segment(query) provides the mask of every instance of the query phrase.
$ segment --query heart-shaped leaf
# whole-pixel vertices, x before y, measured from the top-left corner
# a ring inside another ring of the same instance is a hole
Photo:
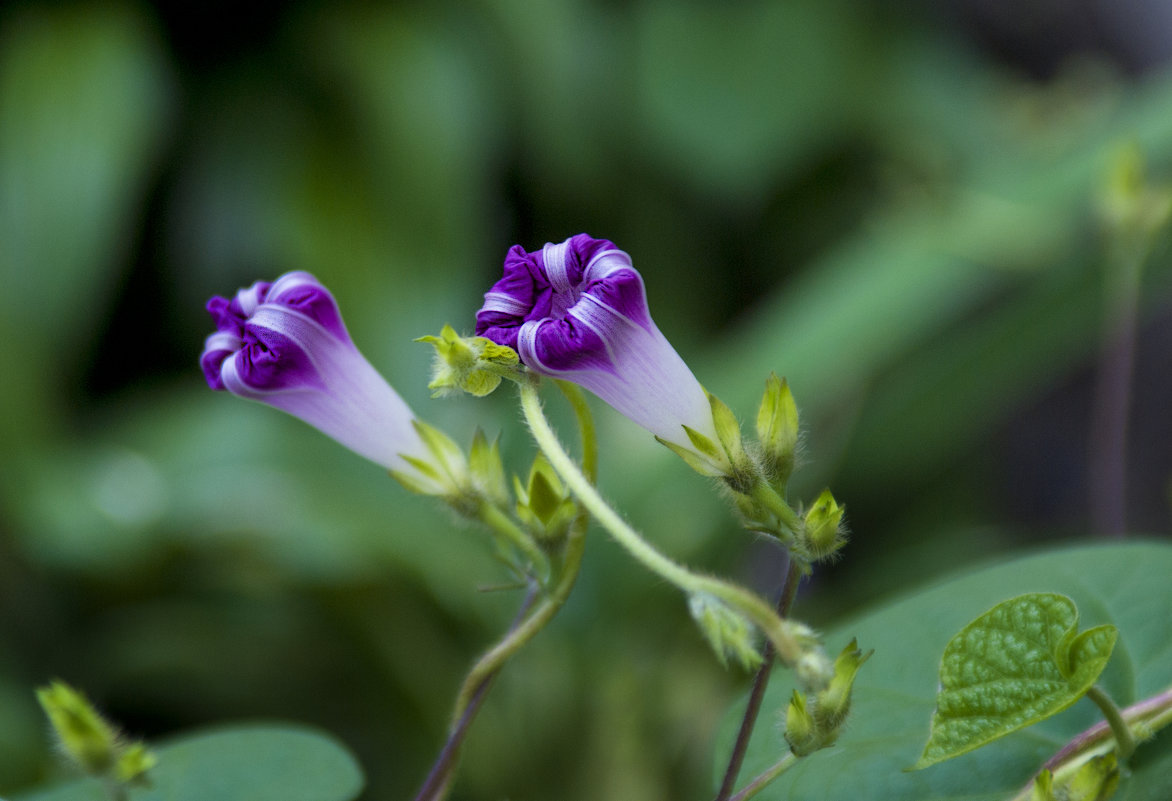
[[[1055,593],[1030,593],[1001,602],[964,627],[947,643],[940,666],[940,688],[928,743],[914,769],[920,769],[973,750],[1000,737],[1058,713],[1078,701],[1106,666],[1117,637],[1116,628],[1108,623],[1077,634],[1078,610],[1071,598]]]

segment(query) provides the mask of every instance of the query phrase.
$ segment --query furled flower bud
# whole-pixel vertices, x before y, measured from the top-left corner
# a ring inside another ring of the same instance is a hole
[[[271,283],[258,281],[229,299],[214,296],[206,306],[218,329],[206,341],[200,363],[210,388],[266,403],[304,420],[362,456],[390,470],[403,471],[409,467],[405,456],[430,461],[428,450],[413,424],[414,416],[407,405],[355,347],[343,323],[337,304],[328,290],[307,272],[289,272]]]
[[[549,244],[531,254],[518,245],[509,250],[504,263],[504,276],[485,295],[485,303],[477,315],[476,333],[517,351],[523,364],[536,372],[574,382],[590,390],[620,412],[664,440],[688,448],[693,448],[684,425],[714,441],[718,440],[708,399],[698,381],[652,320],[641,275],[633,269],[630,257],[611,243],[581,233],[559,244]]]
[[[754,629],[745,617],[711,594],[696,591],[689,596],[689,611],[722,664],[726,665],[730,657],[747,669],[754,669],[762,663],[762,657],[754,642]]]

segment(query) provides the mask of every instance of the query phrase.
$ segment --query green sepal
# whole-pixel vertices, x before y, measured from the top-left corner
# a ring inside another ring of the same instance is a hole
[[[799,419],[797,407],[787,381],[772,373],[767,380],[756,422],[756,430],[766,471],[777,484],[784,486],[792,473],[795,464],[799,433]]]
[[[504,505],[508,500],[508,490],[506,477],[499,446],[499,439],[495,439],[490,443],[483,431],[478,427],[474,433],[468,457],[469,468],[473,481],[481,488],[485,495],[499,505]]]
[[[1101,625],[1075,636],[1079,614],[1071,598],[1055,593],[1031,593],[1004,601],[971,622],[948,642],[941,662],[940,687],[930,735],[921,758],[911,769],[921,769],[973,750],[989,742],[1063,711],[1084,695],[1105,668],[1119,633],[1113,625]]]
[[[814,714],[820,729],[828,739],[827,745],[832,743],[835,735],[849,714],[853,685],[859,669],[873,654],[873,649],[864,653],[859,648],[856,639],[852,639],[835,660],[834,667],[834,675],[828,687],[817,695]]]
[[[530,472],[527,491],[528,497],[528,506],[542,523],[547,523],[553,516],[564,499],[564,494],[556,475],[551,475],[552,470],[544,456],[539,451]]]
[[[750,462],[743,445],[742,433],[739,422],[730,408],[722,401],[710,392],[708,396],[715,429],[728,461],[735,468],[742,468]]]
[[[705,435],[686,425],[681,425],[689,440],[698,452],[712,460],[713,462],[718,463],[725,461],[725,456],[717,444]]]
[[[709,460],[689,449],[664,439],[656,435],[655,439],[682,459],[690,467],[698,473],[707,477],[718,477],[725,474]],[[683,427],[691,439],[692,434],[704,438],[685,425]]]
[[[452,439],[438,429],[415,418],[412,423],[416,431],[435,460],[435,464],[441,468],[455,488],[463,485],[468,475],[468,463],[462,450]],[[419,465],[414,461],[408,459],[417,469]]]
[[[820,738],[817,725],[813,717],[809,712],[804,694],[795,688],[785,712],[785,727],[784,738],[795,756],[802,757],[809,755],[821,747]]]

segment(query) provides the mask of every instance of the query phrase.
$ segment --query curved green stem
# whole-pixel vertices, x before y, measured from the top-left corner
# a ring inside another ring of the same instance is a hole
[[[538,445],[550,463],[585,509],[638,561],[654,573],[688,593],[708,593],[739,611],[765,634],[783,662],[791,666],[802,654],[801,645],[788,626],[776,614],[767,602],[754,593],[732,583],[694,573],[656,550],[607,503],[566,452],[542,411],[536,379],[520,384],[521,403],[525,418]]]
[[[467,675],[457,698],[453,715],[453,726],[457,723],[481,684],[492,675],[515,653],[537,634],[559,610],[574,586],[580,567],[585,545],[585,521],[576,521],[568,533],[558,582],[527,618],[480,658]]]
[[[576,384],[556,379],[555,383],[569,402],[575,414],[579,427],[583,453],[581,461],[582,470],[591,484],[595,483],[597,479],[598,461],[598,450],[593,417],[584,394]]]
[[[1135,751],[1136,741],[1131,729],[1124,719],[1119,709],[1109,696],[1097,685],[1093,685],[1086,691],[1086,697],[1095,703],[1103,714],[1117,743],[1117,756],[1120,763],[1125,763]]]
[[[797,762],[798,758],[791,752],[787,752],[780,760],[754,779],[739,792],[730,799],[730,801],[746,801],[753,797]]]

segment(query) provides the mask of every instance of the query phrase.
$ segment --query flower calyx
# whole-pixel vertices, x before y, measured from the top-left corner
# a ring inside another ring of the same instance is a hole
[[[795,690],[785,713],[786,723],[785,738],[795,756],[802,757],[835,744],[849,713],[854,681],[860,667],[872,655],[873,651],[863,652],[857,647],[857,641],[852,639],[836,659],[833,666],[833,674],[828,684],[821,689],[808,694]]]
[[[804,519],[804,533],[802,537],[802,543],[807,554],[814,560],[823,560],[833,557],[846,543],[846,531],[843,522],[845,508],[839,505],[829,489],[824,489],[806,512]]]
[[[449,325],[445,325],[438,336],[430,335],[418,338],[414,341],[430,344],[435,348],[432,379],[428,386],[433,392],[433,397],[441,397],[462,392],[478,397],[484,397],[494,392],[503,379],[518,380],[521,373],[520,361],[516,351],[482,336],[462,337]]]
[[[530,470],[527,481],[523,484],[519,477],[514,476],[514,492],[517,498],[516,509],[517,517],[526,527],[535,540],[541,543],[550,544],[563,540],[580,511],[577,504],[544,455],[538,451]]]
[[[731,490],[738,495],[748,495],[756,484],[762,480],[761,469],[745,449],[739,423],[731,409],[716,396],[706,392],[712,420],[712,429],[716,439],[686,425],[682,427],[692,448],[669,441],[657,436],[657,440],[678,455],[691,467],[702,475],[718,478]]]
[[[710,593],[697,591],[690,594],[688,600],[690,613],[722,665],[727,666],[730,657],[748,671],[760,666],[763,659],[754,642],[754,627],[743,615]]]

